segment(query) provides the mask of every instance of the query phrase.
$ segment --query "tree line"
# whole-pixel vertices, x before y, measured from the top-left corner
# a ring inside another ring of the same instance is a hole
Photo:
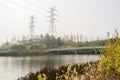
[[[17,40],[13,39],[12,42],[7,42],[2,45],[1,48],[4,49],[9,50],[7,49],[12,50],[41,50],[53,48],[61,48],[72,47],[76,47],[91,46],[104,46],[106,42],[106,40],[102,40],[98,39],[97,40],[87,41],[87,38],[83,38],[85,37],[82,35],[78,35],[78,33],[75,37],[75,35],[69,35],[71,36],[66,35],[63,37],[56,37],[48,34],[42,35],[42,34],[39,36],[35,37],[31,39],[32,38],[27,39],[27,37],[23,37],[22,40]]]

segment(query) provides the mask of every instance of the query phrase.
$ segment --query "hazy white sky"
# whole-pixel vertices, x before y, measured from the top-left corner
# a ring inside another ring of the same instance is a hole
[[[49,28],[49,24],[47,16],[50,14],[46,11],[51,7],[56,6],[57,11],[56,12],[57,16],[56,27],[58,35],[62,35],[66,34],[70,35],[71,34],[82,34],[88,37],[88,38],[92,37],[95,38],[96,36],[105,37],[105,36],[107,32],[114,33],[114,29],[117,28],[119,28],[120,24],[120,0],[0,0],[0,43],[2,40],[2,42],[6,40],[6,39],[10,40],[13,36],[18,36],[29,35],[29,26],[30,21],[29,20],[31,15],[35,15],[35,24],[37,27],[35,28],[35,32],[36,34],[47,33]]]

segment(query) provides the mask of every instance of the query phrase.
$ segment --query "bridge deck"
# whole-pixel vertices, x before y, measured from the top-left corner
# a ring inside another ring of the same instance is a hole
[[[83,52],[90,53],[92,49],[92,53],[93,53],[97,54],[99,49],[102,49],[106,47],[104,46],[96,46],[92,47],[82,47],[70,48],[66,48],[52,49],[47,50],[52,53],[55,53],[60,52],[58,53],[62,52],[62,53],[67,51],[71,51],[75,53],[82,53]]]
[[[61,51],[74,50],[81,50],[94,49],[102,49],[106,47],[104,46],[96,46],[92,47],[82,47],[70,48],[64,48],[54,49],[50,49],[47,51]]]

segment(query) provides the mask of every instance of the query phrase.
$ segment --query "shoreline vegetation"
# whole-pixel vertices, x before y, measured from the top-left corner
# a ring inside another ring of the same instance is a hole
[[[64,66],[66,65],[61,66],[57,69],[53,67],[46,67],[41,70],[36,72],[37,73],[30,73],[24,77],[19,78],[18,80],[119,80],[120,78],[120,74],[118,72],[114,72],[110,73],[106,72],[106,70],[102,69],[103,68],[99,66],[99,61],[94,62],[82,63],[80,65],[80,63],[72,65],[68,64],[70,65]]]

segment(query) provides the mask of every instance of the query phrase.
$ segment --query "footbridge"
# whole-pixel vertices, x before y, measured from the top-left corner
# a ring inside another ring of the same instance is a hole
[[[52,54],[99,54],[101,49],[104,49],[106,47],[104,46],[95,46],[91,47],[82,47],[68,48],[63,48],[51,49],[47,50]]]

